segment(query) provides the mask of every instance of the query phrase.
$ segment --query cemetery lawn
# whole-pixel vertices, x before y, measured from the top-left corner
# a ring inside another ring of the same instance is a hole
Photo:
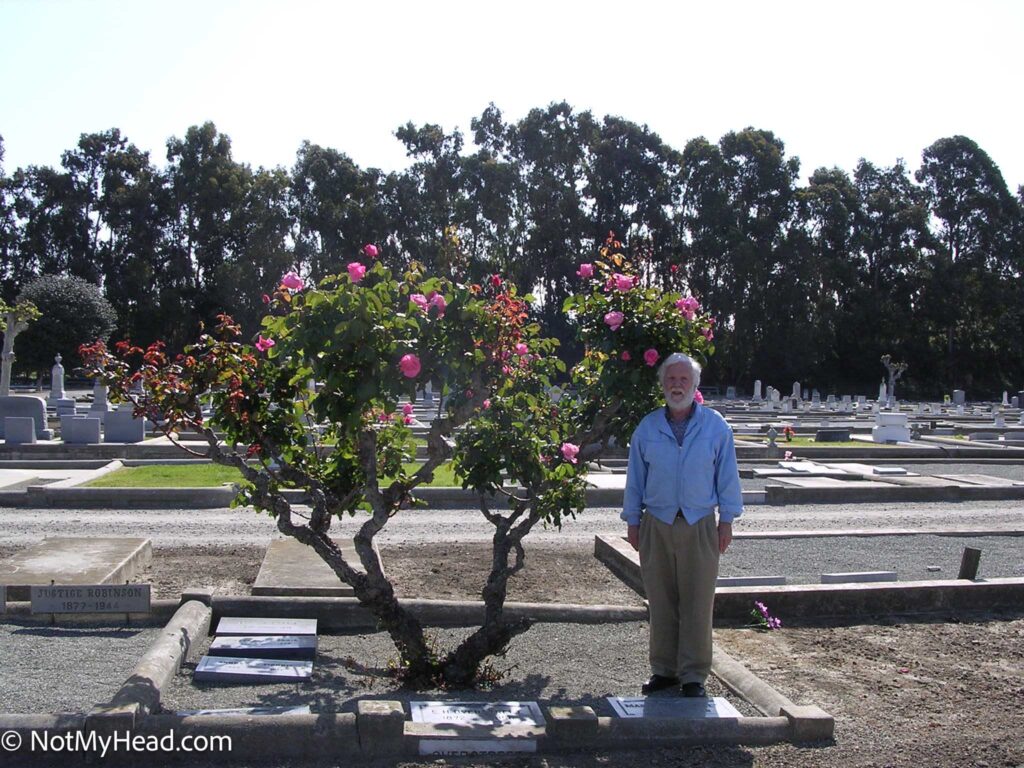
[[[212,463],[206,464],[197,463],[193,465],[151,465],[136,467],[126,467],[106,474],[87,483],[82,487],[103,488],[195,488],[216,487],[240,481],[242,476],[236,469]],[[445,464],[435,471],[430,487],[452,487],[462,485],[456,481],[451,464]],[[420,464],[405,464],[407,471],[414,471]]]

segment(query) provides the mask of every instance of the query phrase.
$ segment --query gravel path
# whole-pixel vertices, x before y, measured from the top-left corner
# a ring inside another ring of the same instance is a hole
[[[69,712],[86,714],[95,704],[107,702],[131,674],[139,659],[162,630],[158,627],[134,628],[115,625],[98,625],[67,627],[22,623],[5,616],[0,626],[0,712],[13,713]]]

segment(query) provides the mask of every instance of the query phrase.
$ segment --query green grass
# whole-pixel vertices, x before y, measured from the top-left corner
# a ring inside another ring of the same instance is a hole
[[[217,487],[227,483],[238,482],[242,477],[236,469],[215,464],[196,464],[194,465],[152,465],[122,468],[86,483],[85,487],[127,488]],[[435,471],[430,487],[449,487],[462,485],[456,482],[451,464],[443,465]],[[405,465],[407,471],[412,472],[422,464],[416,463]]]

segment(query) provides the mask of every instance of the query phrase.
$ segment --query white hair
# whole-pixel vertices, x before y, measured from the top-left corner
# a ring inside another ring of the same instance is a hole
[[[659,367],[657,373],[660,384],[664,389],[667,370],[672,364],[683,363],[687,364],[690,368],[693,380],[692,389],[695,391],[699,386],[702,367],[697,361],[683,353],[678,352],[668,355]]]

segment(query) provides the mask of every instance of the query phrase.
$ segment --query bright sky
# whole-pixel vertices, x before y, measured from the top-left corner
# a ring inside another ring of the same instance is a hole
[[[721,2],[525,0],[513,3],[465,2],[198,0],[0,0],[0,133],[5,139],[7,172],[31,164],[55,165],[81,134],[115,127],[163,166],[167,138],[210,119],[232,139],[235,159],[255,165],[291,167],[302,139],[344,151],[360,165],[398,171],[408,163],[393,130],[408,121],[463,128],[493,100],[508,121],[553,101],[646,124],[677,150],[696,135],[716,142],[724,132],[751,126],[772,130],[801,161],[804,181],[820,165],[852,170],[860,156],[886,166],[902,156],[912,170],[918,167],[922,150],[938,138],[963,133],[976,141],[1000,167],[1012,192],[1024,181],[1019,49],[1024,35],[1024,4],[1015,0],[886,0],[740,1]]]

